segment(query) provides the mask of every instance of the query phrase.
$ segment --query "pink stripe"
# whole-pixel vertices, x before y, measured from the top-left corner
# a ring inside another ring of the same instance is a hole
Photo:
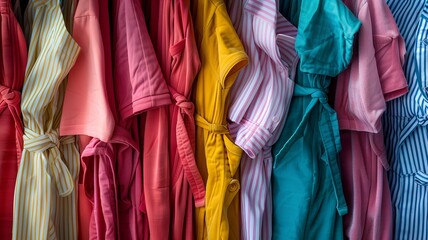
[[[270,1],[249,1],[245,8],[245,10],[246,10],[256,16],[259,17],[266,19],[270,23],[276,24],[276,21],[275,16],[277,11],[276,8],[276,3],[272,4],[272,2]]]
[[[241,195],[242,239],[270,239],[271,233],[271,220],[272,212],[270,186],[270,179],[272,164],[270,152],[270,147],[279,137],[291,100],[294,83],[288,79],[289,71],[293,74],[297,56],[294,47],[297,31],[295,27],[279,14],[276,8],[276,1],[270,0],[251,0],[243,7],[244,0],[228,1],[228,8],[230,16],[250,58],[250,64],[241,71],[231,91],[231,103],[229,111],[229,118],[232,122],[229,127],[231,134],[236,138],[236,143],[249,155],[244,155],[241,161]]]

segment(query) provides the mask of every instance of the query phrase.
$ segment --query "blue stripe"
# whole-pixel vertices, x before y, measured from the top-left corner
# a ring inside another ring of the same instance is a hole
[[[386,0],[389,6],[406,45],[407,52],[404,67],[405,74],[409,85],[409,94],[387,103],[388,107],[384,117],[385,144],[388,156],[391,161],[391,170],[388,175],[391,190],[394,215],[394,239],[428,239],[428,126],[428,102],[427,97],[428,63],[427,59],[428,35],[428,0]]]

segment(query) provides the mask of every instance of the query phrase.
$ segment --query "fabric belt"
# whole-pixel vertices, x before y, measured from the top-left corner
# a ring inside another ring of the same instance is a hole
[[[71,174],[68,169],[62,158],[62,155],[59,149],[60,145],[64,145],[71,144],[75,142],[74,136],[68,136],[59,138],[57,130],[52,130],[45,134],[40,134],[30,129],[25,128],[24,141],[24,149],[30,152],[36,153],[42,153],[48,150],[53,150],[52,154],[47,155],[48,157],[48,167],[47,171],[51,174],[51,178],[53,178],[55,182],[58,193],[61,197],[65,197],[72,193],[74,186],[74,181]]]
[[[194,107],[193,103],[184,96],[180,94],[173,88],[169,86],[170,92],[175,102],[175,105],[181,110],[177,117],[176,133],[177,149],[183,168],[186,177],[189,183],[195,202],[195,207],[203,207],[205,204],[205,186],[196,164],[194,152],[194,147],[195,141],[194,136],[195,132]]]
[[[20,92],[4,86],[0,84],[0,113],[1,113],[7,108],[8,108],[14,120],[15,124],[15,128],[17,132],[17,136],[22,136],[24,135],[23,130],[23,125],[21,119],[20,102],[21,96]],[[22,149],[23,148],[22,143],[22,141],[17,141],[19,145],[19,148]],[[18,164],[19,166],[19,161]]]
[[[108,163],[104,163],[105,171],[109,171],[110,175],[113,177],[112,181],[115,185],[119,182],[121,184],[120,193],[121,200],[128,202],[127,198],[132,181],[134,178],[138,162],[134,161],[128,161],[133,159],[126,159],[128,162],[131,166],[132,172],[128,172],[117,180],[115,171],[116,167],[116,162],[111,159],[115,159],[118,149],[118,147],[113,145],[119,144],[123,146],[133,148],[136,154],[139,154],[139,145],[132,137],[129,131],[120,125],[116,125],[111,138],[109,142],[104,142],[96,138],[92,138],[89,144],[86,146],[81,155],[83,171],[83,181],[86,193],[89,198],[95,197],[91,193],[93,190],[88,183],[93,181],[92,176],[88,172],[88,168],[95,156],[102,156],[101,159],[109,159]],[[116,186],[114,191],[118,190]],[[117,193],[114,194],[117,198]]]
[[[196,125],[210,132],[212,132],[218,134],[225,134],[229,133],[227,126],[228,125],[224,125],[218,124],[210,123],[204,118],[200,115],[199,114],[195,114],[195,117]]]
[[[126,171],[126,174],[119,175],[113,180],[119,183],[120,188],[116,190],[119,198],[123,203],[119,206],[124,206],[128,207],[132,205],[132,203],[129,197],[130,187],[131,189],[133,178],[134,180],[139,161],[134,161],[135,159],[119,158],[115,157],[120,154],[119,150],[122,150],[121,146],[127,148],[129,147],[133,149],[138,156],[140,153],[139,146],[137,142],[132,137],[130,131],[119,125],[116,125],[111,139],[108,144],[121,144],[115,147],[111,146],[114,151],[114,156],[117,160],[123,159],[130,168],[132,172]],[[117,163],[110,161],[109,164],[110,164],[112,176],[116,174],[115,170],[117,167]],[[120,174],[121,169],[118,169]],[[107,168],[109,165],[106,164]]]
[[[92,205],[93,211],[90,218],[89,232],[95,236],[94,239],[102,238],[109,239],[114,239],[118,237],[116,227],[111,225],[110,223],[119,222],[118,193],[118,183],[115,172],[116,161],[114,161],[116,152],[114,151],[113,144],[104,142],[96,138],[92,138],[81,154],[81,158],[83,173],[83,184],[85,194]],[[106,232],[99,232],[98,229],[105,229],[107,228],[110,230]],[[114,133],[112,139],[118,134]],[[97,196],[100,200],[96,200]]]
[[[320,120],[318,124],[322,142],[325,150],[321,158],[326,164],[331,177],[332,182],[337,202],[337,210],[340,216],[345,215],[348,211],[343,191],[339,166],[337,156],[341,149],[339,127],[337,117],[335,112],[328,103],[328,98],[326,92],[322,89],[306,87],[296,84],[295,87],[293,96],[311,96],[312,99],[306,109],[302,120],[295,131],[276,155],[275,158],[284,158],[286,154],[292,146],[298,139],[303,137],[305,129],[313,111],[320,108],[315,107],[319,104],[322,106]]]

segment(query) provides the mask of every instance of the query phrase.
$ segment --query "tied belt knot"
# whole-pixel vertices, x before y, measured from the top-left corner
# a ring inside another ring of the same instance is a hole
[[[13,119],[14,119],[16,132],[17,136],[20,138],[24,135],[23,130],[23,124],[21,119],[20,102],[21,96],[20,92],[12,89],[0,84],[0,114],[7,108],[8,108],[11,114]],[[18,141],[19,148],[22,149],[22,141]]]
[[[169,90],[177,107],[180,108],[180,114],[177,115],[176,133],[177,147],[177,151],[187,180],[193,194],[196,207],[203,207],[205,204],[205,186],[202,178],[196,165],[194,150],[194,146],[193,145],[195,141],[194,137],[195,133],[194,114],[194,106],[192,102],[187,99],[184,95],[178,92],[173,87],[169,86]]]
[[[10,106],[14,106],[19,104],[20,100],[20,92],[4,86],[0,84],[0,94],[1,98],[0,105],[1,106],[3,102],[8,105]]]
[[[425,127],[428,126],[428,114],[418,114],[414,116],[410,119],[410,120],[404,127],[400,133],[399,137],[399,141],[396,149],[395,156],[398,159],[400,156],[400,150],[403,144],[408,137],[413,133],[415,129],[419,126]]]
[[[55,182],[58,194],[62,197],[69,196],[67,195],[71,194],[74,188],[74,181],[70,172],[68,168],[64,162],[62,154],[60,151],[59,146],[64,145],[71,144],[75,142],[74,136],[68,136],[59,138],[58,132],[56,130],[52,130],[44,134],[40,134],[30,129],[25,128],[24,133],[24,149],[30,152],[43,154],[44,152],[48,162],[46,171]],[[48,149],[50,153],[45,153]]]
[[[318,89],[313,89],[313,91],[310,95],[313,99],[317,99],[319,100],[321,104],[327,104],[328,102],[328,97],[326,93],[322,90]],[[298,85],[297,87],[299,87]]]
[[[176,106],[178,106],[181,110],[182,112],[189,113],[193,114],[194,108],[194,106],[192,102],[183,95],[177,92],[173,87],[169,86],[169,90],[175,102]]]
[[[312,114],[316,109],[320,109],[320,118],[318,124],[320,134],[324,150],[321,159],[326,165],[329,172],[337,202],[337,210],[340,216],[345,215],[348,211],[343,191],[339,166],[338,167],[337,156],[341,149],[339,127],[336,113],[330,106],[328,103],[328,97],[326,91],[323,89],[309,87],[305,87],[295,83],[295,85],[293,96],[301,97],[310,96],[312,99],[306,108],[302,120],[298,125],[295,131],[276,155],[274,159],[282,159],[290,149],[296,141],[304,136],[305,129]],[[274,169],[276,166],[276,160],[274,163]]]
[[[51,130],[50,132],[43,134],[39,134],[27,128],[26,127],[24,137],[25,143],[25,147],[28,151],[33,152],[43,152],[49,149],[54,147],[59,148],[60,146],[60,141],[57,130]]]
[[[0,84],[0,114],[5,108],[9,108],[16,122],[18,116],[20,116],[19,106],[20,102],[20,96],[21,96],[20,92],[7,87]]]

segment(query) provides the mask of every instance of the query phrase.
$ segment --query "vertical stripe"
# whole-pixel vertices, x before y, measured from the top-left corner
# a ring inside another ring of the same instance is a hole
[[[58,104],[63,96],[63,90],[59,91],[60,85],[77,58],[79,48],[69,35],[64,25],[63,19],[58,1],[35,0],[30,2],[25,13],[26,32],[26,38],[29,43],[29,57],[27,65],[22,96],[22,111],[25,129],[24,138],[24,149],[15,188],[13,234],[13,239],[77,239],[76,216],[76,192],[74,188],[78,173],[79,154],[74,141],[68,137],[58,138],[59,117],[61,105]]]
[[[405,73],[409,87],[409,93],[403,97],[389,102],[387,106],[387,111],[384,117],[385,143],[388,156],[391,160],[391,170],[388,175],[390,184],[395,219],[394,224],[394,239],[427,239],[428,217],[427,207],[428,201],[428,182],[424,177],[428,172],[428,151],[427,147],[428,137],[428,104],[426,84],[427,80],[427,48],[426,39],[428,39],[428,1],[392,0],[387,1],[401,34],[405,41],[407,53],[404,66]]]
[[[272,167],[271,147],[277,140],[282,129],[287,114],[294,88],[294,83],[292,79],[297,61],[297,54],[294,49],[294,43],[297,32],[296,28],[279,13],[275,1],[249,0],[240,0],[234,1],[230,0],[227,5],[231,19],[241,39],[250,58],[250,64],[240,72],[231,92],[231,104],[228,117],[231,121],[228,128],[235,139],[235,143],[247,153],[241,158],[241,229],[242,239],[270,239],[272,234],[272,204],[270,182]]]

